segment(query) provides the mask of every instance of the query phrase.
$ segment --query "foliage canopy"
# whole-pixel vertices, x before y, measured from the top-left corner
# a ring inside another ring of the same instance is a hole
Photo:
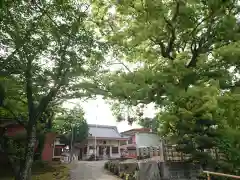
[[[239,104],[239,54],[240,39],[239,4],[236,0],[225,1],[211,0],[206,1],[184,0],[157,1],[147,0],[126,1],[125,0],[106,2],[95,1],[95,12],[103,20],[101,26],[103,32],[112,46],[112,50],[116,58],[135,64],[141,64],[137,67],[128,68],[126,72],[114,72],[107,74],[104,78],[105,89],[110,92],[107,96],[129,106],[141,107],[153,103],[159,111],[154,119],[157,121],[160,134],[178,144],[178,150],[191,154],[194,161],[198,160],[204,169],[208,166],[217,167],[216,160],[212,159],[205,150],[217,148],[224,152],[228,160],[220,165],[225,165],[228,172],[240,173],[235,171],[240,166],[236,161],[240,154],[233,153],[237,148],[239,152],[239,142],[234,141],[232,135],[239,137],[239,114],[237,108]],[[111,9],[116,9],[111,13],[106,13]],[[135,118],[143,122],[141,116]],[[232,133],[226,134],[222,130],[226,130]],[[229,147],[227,153],[226,147]]]

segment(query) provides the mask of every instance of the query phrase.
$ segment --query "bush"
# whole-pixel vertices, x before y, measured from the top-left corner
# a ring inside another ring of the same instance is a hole
[[[112,162],[110,166],[110,170],[113,174],[114,172],[114,170],[115,166]]]
[[[105,162],[104,166],[105,167],[103,168],[108,170],[109,168],[109,162]]]
[[[120,174],[119,169],[119,161],[109,161],[104,164],[104,168],[108,170],[112,173],[118,176],[123,176],[123,173]]]
[[[119,175],[119,177],[123,179],[125,175],[125,173],[124,172],[120,172]]]
[[[132,172],[129,176],[128,180],[136,180],[136,178],[135,178],[133,173]]]
[[[125,173],[125,175],[124,180],[136,180],[136,177],[135,179],[134,174],[130,173],[130,174]]]
[[[114,173],[115,175],[119,175],[119,167],[116,165],[114,165]]]

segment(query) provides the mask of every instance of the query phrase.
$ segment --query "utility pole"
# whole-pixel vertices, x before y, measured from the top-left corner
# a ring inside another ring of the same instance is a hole
[[[72,162],[73,154],[73,144],[74,130],[74,125],[72,125],[72,132],[71,141],[71,145],[70,158],[70,164]]]
[[[95,134],[95,162],[97,159],[97,138]],[[97,118],[97,113],[96,114],[96,129],[97,127],[97,121],[98,123]],[[98,103],[96,107],[98,110]],[[97,109],[96,111],[97,112]]]
[[[95,160],[96,162],[97,150],[97,144],[96,135],[95,137]],[[97,125],[96,123],[96,127],[97,129]]]
[[[150,132],[153,132],[153,120],[151,120],[150,124],[151,122],[150,127]]]

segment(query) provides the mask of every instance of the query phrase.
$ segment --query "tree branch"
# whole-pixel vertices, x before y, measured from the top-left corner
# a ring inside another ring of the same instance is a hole
[[[65,57],[66,49],[68,44],[65,44],[63,52],[61,56],[61,61],[59,69],[57,75],[56,74],[57,79],[53,88],[51,88],[49,92],[46,96],[42,98],[36,110],[35,119],[38,120],[47,107],[48,105],[57,94],[57,93],[64,83],[66,75],[69,70],[69,68],[65,69],[66,70],[62,73],[63,68],[64,70],[64,66],[63,62],[65,61]]]
[[[175,12],[172,18],[170,19],[172,20],[169,20],[165,17],[164,16],[165,21],[167,24],[171,33],[170,34],[170,38],[168,42],[168,44],[166,48],[166,54],[168,58],[173,60],[175,58],[170,54],[173,52],[174,48],[174,43],[176,39],[175,28],[177,27],[174,27],[173,23],[175,23],[175,21],[176,21],[179,14],[180,2],[181,1],[177,1],[176,8]]]
[[[195,46],[194,50],[190,50],[192,51],[192,56],[190,60],[186,65],[186,67],[195,67],[197,64],[197,56],[198,58],[199,54],[204,53],[210,50],[211,49],[209,49],[212,43],[213,39],[215,35],[216,34],[211,34],[211,31],[215,20],[214,18],[217,12],[218,12],[222,9],[220,8],[215,11],[209,12],[209,15],[201,20],[194,28],[189,34],[190,35],[194,38],[192,44],[195,44]],[[193,37],[195,33],[198,27],[205,21],[210,21],[208,22],[207,23],[207,31],[206,33],[202,33],[200,39],[199,38],[198,48],[197,46],[196,37],[197,36]],[[211,43],[205,43],[208,42],[211,41]]]
[[[160,46],[161,51],[161,55],[165,58],[169,58],[168,57],[166,53],[166,48],[163,42],[161,42],[163,41],[157,38],[156,39],[150,38],[151,41],[156,44]]]
[[[173,52],[174,48],[174,43],[176,39],[176,35],[175,28],[173,24],[174,24],[179,14],[180,2],[181,1],[177,1],[176,8],[175,12],[173,16],[170,20],[165,17],[164,18],[165,21],[170,32],[170,37],[169,41],[168,41],[166,46],[164,45],[163,40],[160,39],[156,37],[155,39],[151,38],[150,40],[154,43],[160,46],[161,51],[161,55],[165,58],[167,58],[173,60],[174,58],[171,53]]]
[[[21,41],[17,43],[14,43],[19,45],[17,46],[16,47],[16,48],[10,56],[9,54],[9,57],[13,57],[20,49],[22,47],[26,44],[24,43],[28,43],[28,41],[31,35],[31,32],[36,28],[36,24],[34,23],[33,23],[29,26],[30,28],[28,29],[23,37],[24,38],[20,38],[20,29],[24,27],[19,27],[12,14],[9,10],[10,9],[6,9],[8,10],[8,12],[10,19],[14,26],[17,33],[18,34],[14,34],[17,35],[19,40]],[[33,22],[38,21],[36,20],[41,19],[46,13],[48,8],[47,6],[46,10],[42,10],[42,14],[34,19],[33,18]],[[9,59],[7,58],[7,60],[11,60]]]
[[[28,103],[29,119],[29,121],[31,121],[33,117],[32,114],[34,114],[35,109],[34,105],[32,85],[32,60],[28,58],[27,64],[27,68],[25,73],[26,83],[26,91]]]
[[[10,11],[8,11],[9,14],[11,18],[11,20],[14,25],[15,29],[17,33],[17,37],[16,41],[20,41],[21,42],[20,45],[17,45],[19,42],[14,43],[18,46],[16,46],[16,50],[22,60],[26,59],[27,60],[27,64],[25,73],[26,85],[26,91],[28,104],[29,122],[33,123],[35,123],[30,121],[33,121],[34,107],[33,99],[32,80],[32,63],[33,57],[30,58],[29,56],[25,54],[27,49],[26,50],[25,44],[27,40],[31,35],[33,33],[31,33],[35,27],[35,23],[32,23],[26,33],[23,39],[20,36],[20,28],[21,28],[14,19]],[[21,46],[24,49],[25,53],[23,53],[20,49]]]
[[[65,77],[68,70],[67,68],[63,74],[62,73],[63,68],[64,70],[64,66],[66,51],[68,44],[69,46],[70,38],[68,38],[68,41],[63,48],[60,34],[57,30],[57,37],[60,48],[61,54],[61,60],[57,75],[56,74],[57,80],[55,80],[55,84],[53,88],[51,88],[48,94],[40,100],[38,107],[36,107],[34,117],[35,121],[37,121],[41,116],[43,112],[44,112],[48,105],[51,100],[56,96],[58,91],[61,87],[65,78]],[[42,10],[57,29],[58,29],[58,25],[57,24],[51,17],[48,13],[47,10],[43,10],[40,6],[36,5],[41,12]]]
[[[20,98],[14,97],[11,99],[18,101],[19,101],[24,104],[27,105],[27,102]]]
[[[168,44],[166,48],[165,53],[168,58],[173,60],[174,59],[171,54],[172,50],[173,52],[174,47],[174,43],[176,38],[175,31],[175,26],[174,28],[170,21],[165,18],[164,18],[170,28],[169,29],[171,33],[170,36],[170,40],[169,38]]]

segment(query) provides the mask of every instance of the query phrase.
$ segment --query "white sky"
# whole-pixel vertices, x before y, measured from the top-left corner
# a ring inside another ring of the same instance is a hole
[[[131,127],[127,122],[117,122],[111,111],[111,109],[110,105],[105,102],[101,97],[99,97],[95,100],[90,100],[83,103],[80,103],[82,102],[78,100],[74,100],[64,103],[63,107],[68,108],[72,108],[77,105],[79,104],[84,110],[85,112],[85,117],[88,123],[90,124],[109,125],[117,126],[117,127],[120,132],[128,130],[134,128],[136,128],[141,127],[137,124],[133,124]],[[152,108],[148,108],[150,109],[143,113],[145,116],[152,117],[154,114],[154,110],[153,112]]]

